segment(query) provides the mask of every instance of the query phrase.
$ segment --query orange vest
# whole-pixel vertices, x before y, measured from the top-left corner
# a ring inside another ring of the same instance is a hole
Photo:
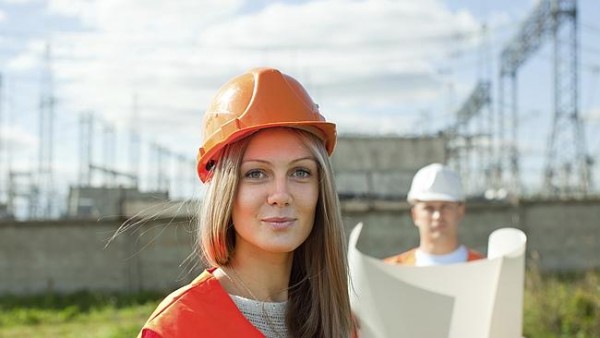
[[[146,338],[150,337],[163,338],[232,337],[264,338],[264,335],[249,322],[238,309],[233,301],[212,273],[215,269],[205,270],[202,274],[189,284],[172,293],[162,301],[146,323],[137,338]]]
[[[416,262],[416,257],[415,255],[417,248],[415,248],[395,256],[388,257],[384,259],[384,262],[392,264],[410,265],[414,266]],[[468,254],[467,261],[472,261],[481,259],[486,258],[482,254],[472,249],[468,249]]]

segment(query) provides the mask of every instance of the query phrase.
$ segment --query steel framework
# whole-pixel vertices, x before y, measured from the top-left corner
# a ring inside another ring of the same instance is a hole
[[[522,25],[517,34],[501,52],[499,93],[498,128],[495,140],[496,154],[499,182],[507,183],[504,173],[508,167],[511,175],[508,181],[509,191],[519,196],[520,191],[520,178],[518,139],[518,89],[517,73],[520,67],[551,37],[553,44],[553,73],[554,77],[553,86],[554,104],[553,120],[548,144],[544,177],[544,192],[549,195],[576,196],[586,195],[590,188],[589,167],[584,132],[579,115],[578,88],[578,47],[577,24],[577,0],[542,0],[536,7]],[[577,185],[572,182],[571,175],[575,170],[580,175]],[[511,128],[511,138],[507,138],[506,127]]]
[[[451,133],[452,137],[450,152],[454,161],[453,166],[456,168],[463,178],[470,178],[463,180],[465,190],[470,194],[475,194],[482,193],[489,184],[490,177],[486,173],[489,171],[485,164],[491,158],[489,137],[491,125],[485,126],[483,122],[486,120],[483,111],[491,106],[490,82],[485,80],[480,80],[476,85],[471,93],[459,110],[455,113],[456,123]],[[473,120],[479,116],[480,125],[476,128],[480,131],[475,133],[469,129]],[[481,175],[473,175],[471,171],[473,167],[475,173],[481,173]],[[478,154],[478,158],[473,158],[472,153]]]

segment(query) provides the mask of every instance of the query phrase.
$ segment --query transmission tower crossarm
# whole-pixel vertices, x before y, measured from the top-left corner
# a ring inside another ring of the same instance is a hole
[[[576,0],[542,0],[531,13],[522,24],[519,30],[513,38],[505,47],[501,52],[500,69],[501,75],[505,75],[514,74],[521,65],[534,53],[538,50],[545,40],[551,36],[554,28],[554,20],[561,22],[568,16],[573,15],[576,10]]]
[[[480,80],[475,87],[469,96],[460,109],[456,112],[457,122],[459,124],[467,124],[474,116],[478,114],[483,107],[490,103],[491,98],[490,91],[490,82]]]

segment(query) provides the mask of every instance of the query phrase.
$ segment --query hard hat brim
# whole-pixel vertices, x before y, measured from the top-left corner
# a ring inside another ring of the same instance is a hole
[[[198,174],[203,184],[210,180],[211,174],[209,163],[215,163],[217,162],[221,152],[226,145],[231,144],[244,138],[249,136],[254,133],[267,128],[284,127],[294,128],[304,130],[312,133],[323,141],[329,155],[332,154],[336,144],[336,136],[337,138],[336,126],[334,123],[322,121],[297,121],[293,122],[284,122],[270,123],[251,127],[243,128],[231,133],[226,139],[221,138],[217,135],[213,135],[205,142],[204,146],[210,150],[205,153],[201,147],[198,152],[197,167]],[[220,140],[216,142],[211,142],[211,139]]]
[[[454,202],[465,202],[464,198],[459,198],[455,196],[449,194],[437,193],[423,193],[421,194],[409,194],[407,198],[409,203],[414,204],[420,201],[427,202],[435,201]]]

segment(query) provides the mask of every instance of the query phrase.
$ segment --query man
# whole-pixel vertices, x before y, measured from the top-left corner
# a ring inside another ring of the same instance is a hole
[[[411,205],[411,216],[414,224],[419,229],[420,239],[419,247],[391,257],[384,259],[386,263],[422,266],[449,264],[470,261],[485,258],[482,254],[466,247],[459,242],[458,233],[458,228],[465,214],[465,201],[460,178],[453,170],[440,164],[436,163],[421,168],[414,176],[408,196],[408,201]]]

